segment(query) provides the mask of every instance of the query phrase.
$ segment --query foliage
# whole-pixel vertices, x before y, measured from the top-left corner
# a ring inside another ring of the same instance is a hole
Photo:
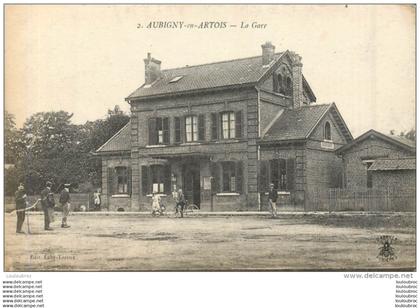
[[[86,189],[90,190],[101,185],[101,158],[91,154],[110,138],[128,122],[129,116],[125,114],[117,106],[112,110],[108,110],[106,118],[87,122],[83,125],[76,125],[71,122],[73,114],[64,111],[52,112],[40,112],[33,115],[26,120],[21,130],[16,129],[13,115],[6,113],[6,151],[15,166],[6,172],[5,182],[5,191],[7,195],[13,194],[19,182],[24,182],[29,194],[39,193],[45,185],[46,180],[53,182],[53,191],[59,192],[65,183],[71,183],[74,190],[80,191]]]
[[[403,131],[399,133],[399,136],[410,140],[414,142],[416,142],[416,130],[417,129],[413,128],[408,131]],[[390,133],[392,135],[396,135],[396,134],[395,130],[391,130]]]

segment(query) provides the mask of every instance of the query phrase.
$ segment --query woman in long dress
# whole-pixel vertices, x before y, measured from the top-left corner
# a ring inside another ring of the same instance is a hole
[[[152,213],[153,215],[160,212],[160,208],[161,198],[157,193],[153,192],[152,195]]]

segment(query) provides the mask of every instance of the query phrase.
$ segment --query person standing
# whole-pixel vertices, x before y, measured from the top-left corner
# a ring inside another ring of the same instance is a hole
[[[26,194],[24,188],[24,186],[21,182],[18,188],[18,189],[15,193],[16,212],[17,216],[17,222],[16,233],[24,233],[22,230],[22,226],[24,222],[25,218],[26,200]]]
[[[161,200],[160,195],[155,192],[153,192],[152,195],[152,215],[155,216],[157,214],[161,215],[161,205],[160,207]]]
[[[61,192],[59,200],[60,203],[62,208],[62,222],[61,227],[63,228],[67,228],[71,227],[67,224],[67,218],[70,212],[70,206],[71,208],[70,200],[70,196],[69,192],[70,184],[64,184],[64,188]]]
[[[41,196],[41,203],[44,214],[44,230],[50,231],[53,230],[50,226],[51,218],[51,212],[50,207],[51,209],[51,203],[54,202],[54,198],[52,194],[51,189],[52,183],[49,181],[46,182],[46,186],[43,191],[42,189]]]
[[[277,217],[276,203],[277,201],[278,195],[277,191],[274,187],[274,183],[270,183],[270,189],[268,193],[268,201],[271,212],[272,218]]]
[[[179,189],[175,199],[176,203],[176,214],[180,212],[181,218],[183,218],[183,214],[184,208],[186,202],[185,197],[183,193],[182,189]]]
[[[100,211],[101,209],[101,192],[99,187],[96,192],[93,195],[94,201],[94,205],[95,211]]]

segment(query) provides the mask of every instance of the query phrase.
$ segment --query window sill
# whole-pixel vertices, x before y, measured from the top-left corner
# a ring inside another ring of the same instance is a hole
[[[179,144],[179,145],[184,146],[195,145],[199,145],[203,143],[197,141],[197,142],[195,141],[193,142],[187,142]]]
[[[167,194],[161,193],[156,194],[161,197],[167,197]],[[147,194],[146,197],[151,197],[154,195],[150,194]]]
[[[217,193],[216,196],[240,196],[240,194],[238,193],[230,192],[226,192],[224,193]]]
[[[168,145],[164,144],[159,144],[157,145],[146,145],[146,148],[158,148],[165,147]]]
[[[127,194],[114,194],[116,195],[111,195],[112,198],[128,198],[131,196]]]
[[[278,190],[277,195],[290,195],[290,192],[288,191],[279,191]],[[265,191],[265,195],[267,195],[270,193],[266,192]]]

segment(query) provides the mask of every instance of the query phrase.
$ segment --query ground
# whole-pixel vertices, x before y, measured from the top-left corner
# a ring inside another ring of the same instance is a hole
[[[59,229],[59,219],[52,224],[54,231],[43,231],[43,216],[32,214],[30,218],[31,234],[15,234],[15,215],[7,213],[5,217],[5,271],[128,271],[167,270],[373,270],[415,270],[415,214],[370,215],[362,214],[282,214],[279,219],[272,219],[267,216],[232,216],[175,218],[169,217],[160,217],[154,218],[147,215],[91,215],[75,214],[69,217],[70,229]],[[385,234],[397,237],[397,241],[393,245],[397,256],[396,260],[386,262],[377,258],[381,245],[378,241],[378,237]],[[27,229],[26,221],[24,227],[26,233]]]

